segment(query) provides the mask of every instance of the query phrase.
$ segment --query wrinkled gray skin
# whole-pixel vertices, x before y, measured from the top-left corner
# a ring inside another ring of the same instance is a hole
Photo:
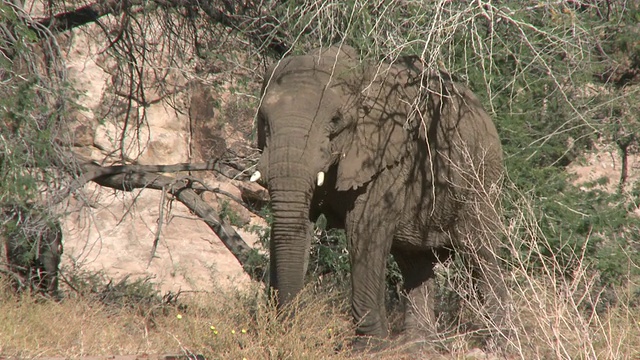
[[[10,230],[6,227],[0,231],[8,230],[0,234],[0,247],[3,252],[2,262],[6,263],[6,269],[15,279],[19,280],[18,289],[28,287],[33,291],[56,297],[58,296],[58,271],[62,253],[62,230],[57,220],[48,220],[34,212],[13,209],[4,213],[5,221],[11,221],[14,225]]]
[[[405,331],[425,337],[434,330],[434,264],[448,258],[455,251],[466,255],[465,260],[476,274],[487,308],[499,320],[504,287],[485,231],[500,220],[492,206],[503,170],[501,145],[494,125],[476,97],[467,88],[453,83],[434,73],[428,81],[419,61],[408,57],[393,65],[368,66],[357,59],[354,50],[345,46],[311,51],[308,55],[285,58],[265,75],[262,100],[258,116],[258,144],[263,153],[257,167],[272,199],[273,221],[270,250],[270,280],[280,305],[290,302],[302,288],[311,238],[311,225],[321,213],[325,214],[329,226],[346,229],[352,270],[352,311],[358,334],[382,337],[388,336],[384,297],[386,258],[391,251],[401,269],[409,302],[405,318]],[[318,172],[326,173],[324,183],[318,187],[316,179]],[[429,91],[418,92],[421,86],[429,86]]]

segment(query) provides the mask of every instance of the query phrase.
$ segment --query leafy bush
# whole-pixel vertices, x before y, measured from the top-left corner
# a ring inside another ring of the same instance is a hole
[[[623,155],[637,143],[634,134],[640,129],[638,120],[631,114],[637,113],[638,93],[622,89],[613,77],[601,77],[617,62],[628,64],[631,72],[638,68],[634,46],[628,46],[637,36],[636,19],[640,6],[636,3],[620,7],[603,8],[603,4],[577,8],[568,3],[531,5],[526,12],[514,2],[506,2],[502,13],[492,13],[502,21],[470,23],[454,35],[455,45],[449,48],[453,69],[460,69],[495,119],[506,155],[507,183],[504,200],[506,223],[521,215],[523,197],[530,201],[537,226],[535,233],[520,233],[522,241],[521,255],[535,253],[558,262],[559,275],[571,277],[582,261],[598,274],[602,284],[618,284],[638,274],[638,262],[639,218],[632,213],[638,206],[638,196],[625,192],[622,185],[613,193],[601,190],[604,183],[576,185],[566,171],[582,154],[595,148],[596,143],[626,143]],[[482,38],[492,47],[468,50],[470,44],[479,44],[474,37]],[[528,262],[531,273],[541,270],[542,261]],[[536,237],[537,241],[527,241],[530,236]],[[580,43],[573,42],[579,35]],[[532,24],[522,28],[520,24]],[[621,184],[625,181],[621,173]]]
[[[66,195],[62,186],[73,167],[69,162],[69,157],[63,153],[60,140],[65,136],[61,125],[72,103],[73,93],[60,76],[58,54],[54,45],[45,49],[40,47],[38,33],[24,22],[24,18],[18,15],[20,8],[3,3],[0,7],[0,19],[3,34],[0,39],[0,239],[8,243],[11,254],[7,260],[13,267],[18,269],[25,286],[38,289],[43,281],[42,273],[51,261],[57,263],[59,259],[58,249],[47,249],[60,235],[60,226],[51,205]]]

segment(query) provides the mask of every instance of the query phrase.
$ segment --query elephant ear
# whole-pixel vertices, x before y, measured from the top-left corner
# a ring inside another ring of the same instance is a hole
[[[265,148],[266,144],[266,125],[265,120],[262,114],[258,114],[257,119],[256,127],[257,137],[257,143],[258,149],[262,151]]]
[[[406,129],[411,100],[407,98],[407,69],[393,66],[383,71],[377,68],[373,70],[376,74],[373,81],[368,81],[363,88],[362,97],[356,112],[352,112],[356,118],[351,140],[344,147],[339,161],[336,188],[340,190],[356,189],[369,181],[386,168],[397,164],[407,151],[407,145],[409,138],[409,133]]]

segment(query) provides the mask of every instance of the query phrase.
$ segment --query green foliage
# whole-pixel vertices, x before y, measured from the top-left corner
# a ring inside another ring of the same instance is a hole
[[[29,28],[21,9],[16,6],[9,6],[3,3],[0,7],[0,21],[3,34],[0,39],[0,241],[4,238],[11,247],[11,263],[15,277],[21,279],[21,286],[27,283],[35,290],[42,284],[43,274],[51,269],[42,268],[56,266],[59,259],[58,247],[50,250],[48,241],[52,241],[60,235],[59,222],[53,215],[51,204],[58,200],[64,192],[66,176],[72,169],[68,155],[63,155],[60,144],[64,136],[62,124],[72,101],[72,93],[60,70],[59,54],[52,42],[46,44],[48,35]]]
[[[541,196],[532,198],[538,231],[535,235],[537,248],[531,249],[529,241],[523,241],[520,248],[521,257],[533,251],[542,257],[529,259],[530,271],[535,272],[543,266],[544,257],[552,258],[561,266],[555,271],[564,276],[571,277],[578,268],[585,265],[599,272],[602,284],[622,284],[629,275],[636,276],[640,275],[639,269],[635,266],[640,260],[640,255],[636,245],[640,240],[640,219],[625,206],[628,200],[618,194],[611,194],[595,188],[588,190],[581,189],[566,183],[565,189],[559,193],[555,193],[542,187]],[[520,203],[506,203],[511,206],[507,217],[521,216]],[[525,239],[532,234],[521,234],[518,238]]]
[[[260,214],[267,224],[267,226],[255,225],[247,225],[244,229],[248,232],[258,236],[258,242],[255,244],[243,266],[246,273],[249,274],[252,279],[266,279],[268,275],[269,262],[268,253],[270,236],[270,230],[273,223],[273,214],[270,207],[266,206],[260,210]]]
[[[592,149],[595,142],[614,140],[617,134],[634,134],[639,120],[622,116],[623,109],[633,108],[633,104],[617,105],[632,99],[627,95],[617,92],[607,85],[602,85],[608,94],[584,91],[593,87],[592,83],[606,61],[592,61],[600,54],[590,53],[591,49],[568,43],[560,47],[562,41],[574,41],[564,35],[569,28],[582,33],[581,41],[612,46],[620,51],[626,46],[613,45],[600,29],[614,27],[621,32],[632,33],[638,31],[595,15],[596,8],[580,11],[565,5],[544,5],[529,11],[518,11],[514,3],[511,19],[491,28],[494,34],[487,37],[500,40],[493,42],[489,56],[467,51],[462,47],[473,42],[470,37],[478,35],[471,30],[457,34],[459,46],[453,48],[452,53],[465,56],[452,57],[457,68],[463,69],[470,83],[494,114],[506,155],[506,165],[510,186],[504,203],[507,222],[522,215],[521,194],[531,201],[536,225],[534,250],[528,245],[520,247],[522,255],[536,253],[543,257],[529,263],[532,273],[541,268],[543,258],[552,258],[560,264],[556,271],[569,278],[580,264],[597,271],[603,283],[620,283],[630,275],[639,275],[636,265],[639,256],[632,246],[639,241],[640,220],[632,212],[639,200],[620,193],[612,193],[601,190],[607,179],[601,179],[591,188],[578,187],[567,173],[567,168],[584,152]],[[531,229],[522,229],[523,244],[530,244]],[[515,22],[531,24],[536,27],[518,29]],[[517,32],[527,36],[508,36]],[[482,66],[467,66],[480,62]],[[485,90],[477,86],[484,83]],[[627,51],[625,56],[635,56]]]
[[[15,8],[0,4],[0,21],[14,32],[9,36],[0,37],[0,49],[6,50],[0,60],[0,207],[17,204],[22,205],[40,200],[42,190],[51,190],[47,196],[55,196],[55,190],[48,188],[59,179],[60,173],[53,169],[69,161],[60,154],[58,142],[60,138],[61,120],[67,113],[71,97],[68,85],[55,76],[57,69],[40,63],[41,59],[37,57],[39,47],[37,35],[15,14]],[[51,71],[46,76],[40,73],[43,70]],[[51,54],[51,64],[56,55]]]
[[[324,290],[336,290],[341,291],[345,294],[348,294],[350,285],[350,266],[346,235],[344,230],[326,228],[326,219],[322,215],[316,223],[315,232],[316,235],[312,241],[309,268],[307,272],[307,279],[314,281]],[[386,278],[387,292],[387,300],[392,304],[397,303],[400,298],[402,289],[402,277],[398,265],[390,254],[387,260]]]
[[[222,200],[220,203],[219,215],[221,219],[226,221],[230,224],[237,227],[242,227],[242,220],[239,215],[238,212],[232,209],[229,200]]]
[[[350,263],[346,235],[343,230],[333,229],[327,229],[326,224],[326,219],[322,215],[316,223],[313,240],[311,246],[309,264],[307,275],[308,280],[315,281],[324,288],[329,290],[336,289],[340,291],[346,292],[349,287],[350,281]]]
[[[19,85],[9,96],[0,98],[0,117],[5,125],[0,128],[0,134],[3,144],[3,150],[0,154],[0,187],[2,191],[0,197],[0,203],[20,203],[36,195],[37,185],[40,179],[27,169],[45,165],[50,160],[51,142],[51,132],[46,128],[40,131],[38,122],[33,121],[32,112],[44,112],[36,98],[36,85],[32,80]]]
[[[6,239],[11,239],[8,245],[16,248],[14,254],[18,255],[11,261],[17,266],[27,269],[35,262],[37,258],[43,250],[41,242],[52,236],[50,235],[59,233],[59,224],[56,219],[52,218],[47,209],[32,207],[15,207],[11,209],[6,209],[2,215],[6,218],[0,224],[0,235]]]

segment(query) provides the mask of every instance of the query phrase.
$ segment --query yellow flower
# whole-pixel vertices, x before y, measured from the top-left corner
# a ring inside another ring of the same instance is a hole
[[[247,330],[243,328],[242,331],[241,329],[242,334],[246,334],[247,332]]]
[[[237,332],[235,330],[231,330],[231,333],[234,334]]]
[[[214,335],[218,335],[218,330],[213,330]]]
[[[182,315],[181,314],[177,314],[176,317],[178,320],[182,319]]]
[[[210,328],[212,331],[216,329],[215,326],[211,325]]]

